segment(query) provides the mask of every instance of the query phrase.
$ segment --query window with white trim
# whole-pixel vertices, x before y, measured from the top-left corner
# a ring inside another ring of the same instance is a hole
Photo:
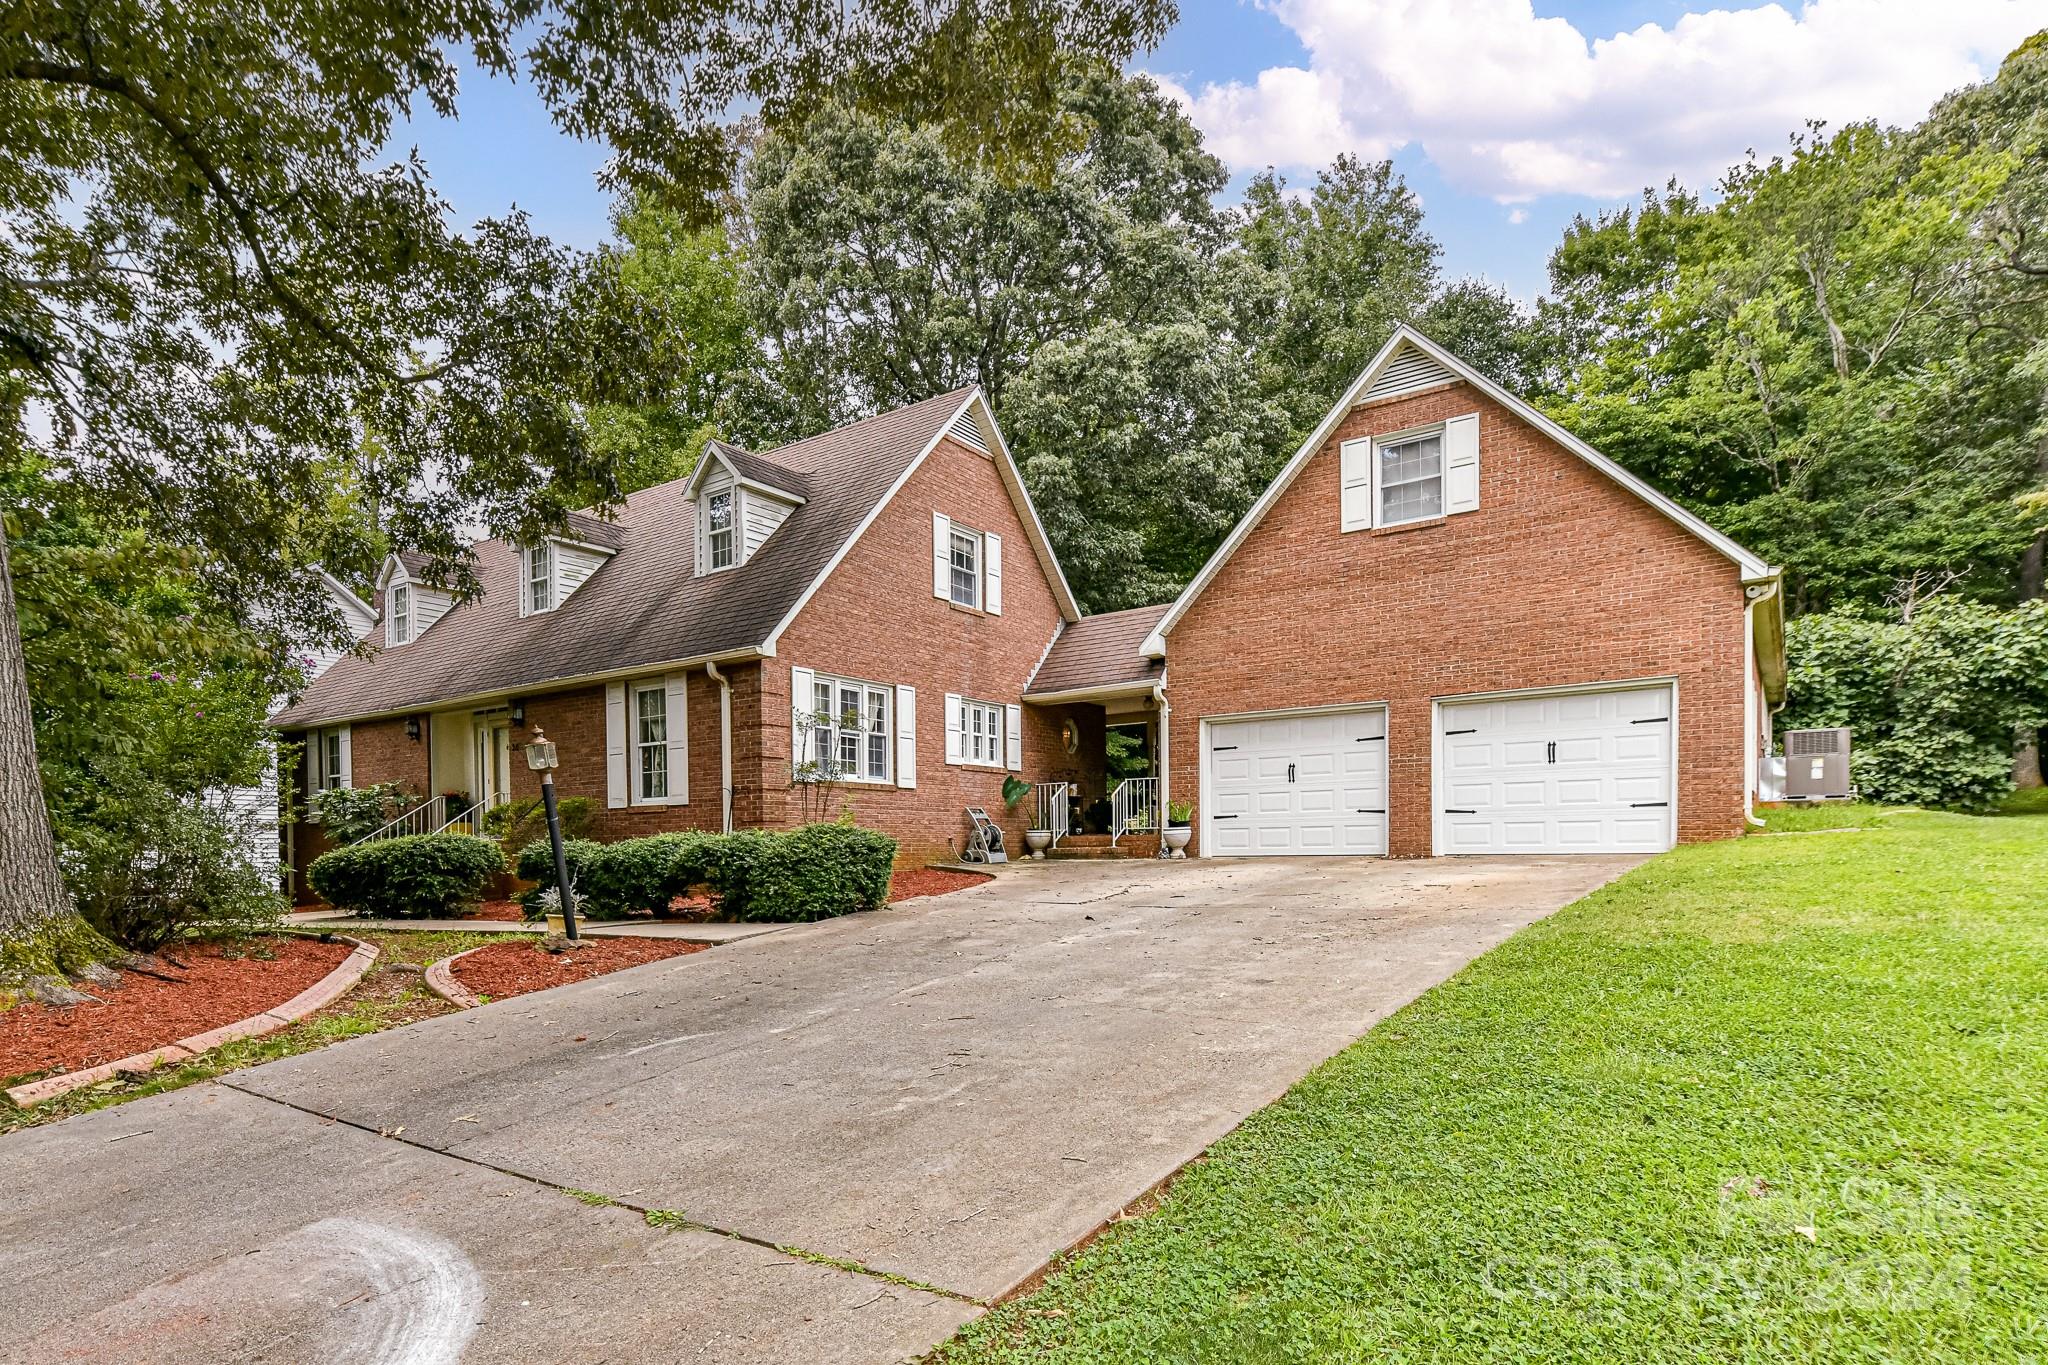
[[[1004,762],[1003,729],[1003,709],[1001,705],[962,699],[962,758],[967,763],[1001,766]]]
[[[812,721],[808,760],[820,765],[820,776],[829,775],[843,781],[887,783],[891,781],[893,687],[815,674],[812,686],[811,711]]]
[[[406,584],[396,584],[390,590],[390,644],[402,645],[411,641],[413,629],[412,589]]]
[[[737,562],[736,550],[737,536],[735,517],[735,494],[730,488],[710,493],[706,499],[706,523],[707,565],[713,570],[731,567]]]
[[[982,579],[983,539],[980,534],[955,525],[950,531],[950,600],[957,605],[978,608],[982,605]]]
[[[635,684],[631,691],[634,733],[633,765],[636,799],[643,802],[664,801],[669,797],[667,696],[665,683],[658,680],[650,684]]]
[[[349,778],[345,738],[347,727],[337,727],[314,732],[311,737],[309,760],[311,786],[317,790],[341,789],[348,785]]]
[[[1444,432],[1440,429],[1376,444],[1379,508],[1378,525],[1385,526],[1438,517],[1444,515]]]
[[[539,545],[528,547],[522,552],[523,580],[522,587],[523,611],[529,615],[550,611],[555,606],[554,548],[551,542],[544,542]]]

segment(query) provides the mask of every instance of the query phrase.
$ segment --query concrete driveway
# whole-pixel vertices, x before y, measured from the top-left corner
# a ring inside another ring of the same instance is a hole
[[[1384,1017],[1494,944],[1641,860],[1539,858],[1411,861],[1332,860],[1029,864],[973,891],[759,938],[386,1033],[0,1140],[0,1307],[22,1359],[889,1361],[921,1353]]]

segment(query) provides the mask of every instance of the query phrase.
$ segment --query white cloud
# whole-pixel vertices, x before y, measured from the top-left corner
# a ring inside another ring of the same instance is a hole
[[[1518,226],[1527,222],[1530,216],[1527,209],[1519,206],[1511,209],[1507,215],[1508,224]]]
[[[1318,169],[1341,150],[1375,158],[1414,144],[1458,187],[1512,204],[1555,192],[1617,197],[1675,175],[1705,188],[1749,148],[1775,153],[1806,120],[1914,122],[1940,94],[1988,75],[2004,55],[2044,22],[2040,0],[1811,0],[1793,12],[1781,6],[1687,13],[1668,28],[1653,24],[1591,41],[1565,18],[1538,18],[1528,0],[1269,0],[1274,13],[1298,34],[1310,65],[1267,68],[1251,83],[1210,84],[1197,91],[1161,82],[1185,106],[1219,155],[1236,168]]]

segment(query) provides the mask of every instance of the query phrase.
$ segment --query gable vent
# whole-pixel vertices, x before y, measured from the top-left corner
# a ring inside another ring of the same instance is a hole
[[[1437,360],[1413,346],[1406,346],[1390,360],[1360,401],[1365,402],[1411,392],[1453,380],[1456,376]]]
[[[970,405],[962,410],[949,426],[947,434],[957,441],[984,454],[992,453],[974,417],[974,407]]]

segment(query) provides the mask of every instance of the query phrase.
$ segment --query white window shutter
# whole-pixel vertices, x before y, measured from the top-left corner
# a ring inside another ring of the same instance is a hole
[[[984,610],[993,615],[1000,615],[1002,611],[1002,588],[1001,537],[994,533],[986,533],[984,537]]]
[[[810,668],[791,667],[791,708],[793,727],[791,757],[793,774],[796,766],[812,761],[810,750],[814,728],[810,718],[813,714],[815,674]]]
[[[693,517],[695,549],[694,569],[696,576],[704,576],[708,571],[708,498],[700,497],[693,506]]]
[[[1009,703],[1004,709],[1006,767],[1011,771],[1022,771],[1022,724],[1021,705]]]
[[[900,788],[914,788],[916,784],[916,704],[915,689],[907,685],[895,685],[896,762],[896,785]]]
[[[957,694],[946,694],[944,699],[945,711],[945,761],[949,764],[959,764],[963,762],[963,717],[962,698]]]
[[[667,734],[667,769],[669,801],[686,805],[689,801],[688,724],[687,713],[687,673],[679,672],[667,675],[664,686],[665,694]]]
[[[618,808],[628,805],[627,718],[626,686],[622,683],[611,683],[606,686],[605,722],[607,788],[607,807]]]
[[[934,596],[941,599],[950,599],[950,547],[951,525],[950,518],[941,513],[933,512]]]
[[[1372,523],[1372,442],[1368,437],[1343,442],[1340,448],[1340,531],[1348,531],[1371,528]]]
[[[353,788],[352,765],[352,739],[351,728],[345,726],[340,729],[339,738],[340,785],[345,788]]]
[[[1445,469],[1444,479],[1446,515],[1476,510],[1479,505],[1480,450],[1479,445],[1479,418],[1476,413],[1450,419],[1445,426],[1444,447]]]

